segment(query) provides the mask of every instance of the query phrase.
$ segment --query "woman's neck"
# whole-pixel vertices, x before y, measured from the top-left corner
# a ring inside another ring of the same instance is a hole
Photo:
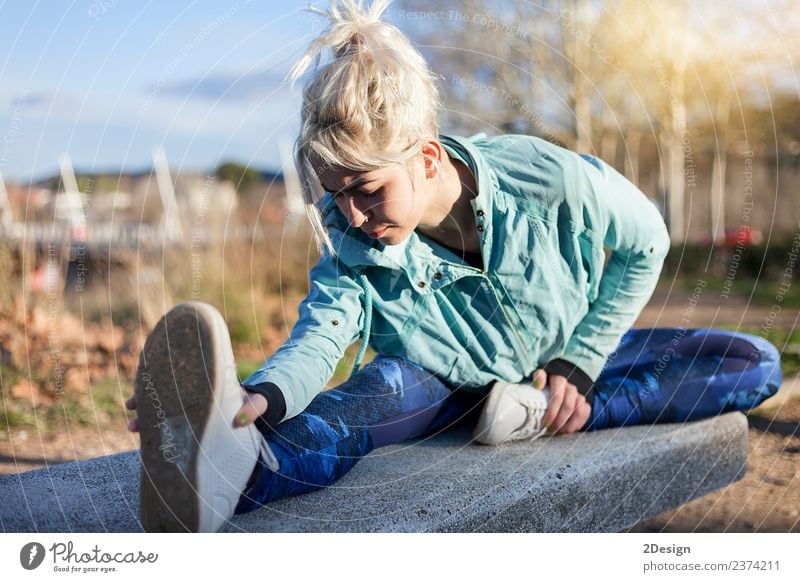
[[[436,224],[429,226],[418,226],[417,230],[437,241],[449,247],[463,250],[469,252],[480,252],[479,240],[470,200],[477,195],[477,187],[474,177],[467,166],[461,162],[451,158],[445,151],[441,164],[442,179],[436,193],[437,206],[447,210],[446,215]]]

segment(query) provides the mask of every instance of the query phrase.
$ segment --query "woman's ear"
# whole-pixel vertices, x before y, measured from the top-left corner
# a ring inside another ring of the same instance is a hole
[[[421,152],[423,156],[426,178],[430,179],[439,176],[442,166],[443,149],[440,143],[434,139],[429,139],[423,146]]]

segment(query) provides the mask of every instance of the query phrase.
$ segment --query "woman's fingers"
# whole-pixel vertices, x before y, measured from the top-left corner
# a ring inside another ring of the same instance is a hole
[[[581,430],[586,423],[590,415],[591,407],[585,399],[581,398],[578,403],[573,414],[564,425],[559,432],[562,434],[569,434]]]
[[[251,423],[265,412],[267,408],[267,403],[266,399],[263,395],[255,393],[247,392],[245,396],[243,405],[237,413],[234,422],[235,426],[245,426]],[[131,432],[139,432],[140,426],[138,417],[128,420],[128,430]],[[125,403],[125,407],[129,410],[135,410],[137,406],[136,397],[134,394]]]
[[[551,375],[549,378],[550,400],[547,411],[543,419],[544,426],[551,427],[561,409],[564,398],[566,394],[566,387],[567,381],[563,376]]]
[[[557,433],[563,432],[562,429],[565,424],[571,417],[575,411],[578,404],[578,399],[580,396],[574,386],[567,384],[564,390],[564,398],[559,411],[554,420],[550,425],[551,431]]]
[[[551,433],[566,434],[576,431],[583,427],[591,411],[591,407],[573,384],[569,383],[564,376],[556,375],[549,376],[550,402],[548,409],[544,417],[544,423]]]
[[[255,421],[260,416],[266,412],[267,408],[267,400],[263,395],[258,393],[246,392],[243,405],[237,413],[233,424],[238,427],[243,427]]]
[[[139,432],[139,420],[137,416],[127,422],[129,432]],[[126,409],[131,410],[135,410],[137,406],[136,396],[134,393],[125,403]]]
[[[139,432],[140,428],[138,416],[134,418],[129,420],[127,424],[128,424],[128,428],[129,432]]]

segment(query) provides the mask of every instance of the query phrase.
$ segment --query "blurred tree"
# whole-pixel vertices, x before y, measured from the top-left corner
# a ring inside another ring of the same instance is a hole
[[[701,154],[710,153],[713,159],[709,192],[709,230],[712,240],[720,244],[725,242],[725,197],[728,152],[735,126],[743,121],[742,108],[749,102],[761,100],[772,91],[781,91],[776,84],[783,61],[795,59],[800,53],[796,39],[800,30],[797,17],[789,18],[777,25],[776,14],[795,13],[790,2],[783,0],[721,3],[717,1],[700,0],[645,4],[624,0],[605,4],[623,16],[626,26],[635,31],[635,42],[620,43],[627,55],[637,55],[637,48],[645,48],[640,54],[653,61],[662,95],[648,92],[647,70],[640,69],[635,78],[637,89],[647,96],[649,112],[660,129],[660,139],[667,158],[667,171],[663,181],[669,200],[672,240],[682,240],[684,190],[687,181],[695,178],[695,161]],[[775,43],[783,35],[790,35],[788,42]]]
[[[793,0],[712,1],[708,0],[661,0],[643,3],[638,0],[543,0],[537,3],[520,0],[466,0],[456,5],[458,9],[432,11],[429,2],[406,0],[399,24],[419,41],[434,70],[445,75],[443,93],[448,121],[457,129],[531,133],[580,151],[598,153],[610,163],[617,165],[620,141],[624,146],[623,170],[635,182],[639,176],[640,144],[647,138],[656,145],[660,196],[666,200],[665,216],[674,242],[683,241],[686,221],[684,210],[688,174],[694,195],[695,161],[701,153],[713,153],[710,230],[719,241],[724,237],[724,199],[727,152],[734,124],[743,123],[742,108],[754,100],[771,100],[770,91],[799,94],[794,63],[800,53],[800,12],[793,7]],[[779,71],[788,71],[791,82],[778,86]]]
[[[800,99],[788,94],[776,95],[771,101],[763,104],[752,104],[740,113],[745,120],[744,124],[747,128],[746,137],[748,141],[754,143],[771,144],[772,153],[776,154],[783,152],[791,156],[800,155]]]
[[[686,74],[700,41],[697,34],[687,25],[689,0],[676,0],[669,2],[645,3],[628,0],[617,0],[604,3],[603,32],[596,41],[631,74],[630,90],[642,100],[648,117],[654,124],[654,130],[665,161],[661,166],[659,189],[666,200],[666,219],[673,241],[683,241],[684,235],[685,163],[683,146],[687,131],[687,101]],[[596,80],[602,85],[601,95],[614,94],[613,88],[607,91],[601,77]],[[620,115],[625,116],[624,110],[620,109]]]
[[[233,162],[227,162],[218,166],[215,171],[216,177],[222,180],[228,180],[232,182],[238,192],[242,192],[260,181],[260,173],[252,168]]]
[[[445,75],[444,96],[448,104],[447,117],[453,126],[468,131],[490,128],[503,132],[512,131],[537,135],[557,143],[564,143],[579,151],[591,151],[592,119],[591,105],[592,81],[587,69],[592,63],[587,42],[596,19],[594,15],[597,11],[588,0],[545,1],[538,3],[521,1],[495,2],[488,0],[468,0],[455,4],[454,9],[431,12],[430,4],[415,0],[407,0],[401,5],[408,8],[401,17],[413,18],[413,26],[403,28],[419,40],[435,71]],[[434,14],[432,18],[414,17],[418,13]]]
[[[79,191],[84,194],[92,194],[96,192],[114,192],[120,188],[120,175],[100,174],[76,174],[76,180]],[[63,184],[58,185],[63,189]]]

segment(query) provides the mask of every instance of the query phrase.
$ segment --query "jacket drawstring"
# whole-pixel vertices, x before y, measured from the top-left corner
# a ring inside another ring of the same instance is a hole
[[[365,299],[364,308],[364,324],[362,329],[360,349],[355,359],[355,362],[350,377],[352,378],[355,373],[358,372],[360,365],[366,351],[371,330],[372,316],[372,295],[368,283],[367,277],[364,273],[358,274],[358,281],[363,290]]]

